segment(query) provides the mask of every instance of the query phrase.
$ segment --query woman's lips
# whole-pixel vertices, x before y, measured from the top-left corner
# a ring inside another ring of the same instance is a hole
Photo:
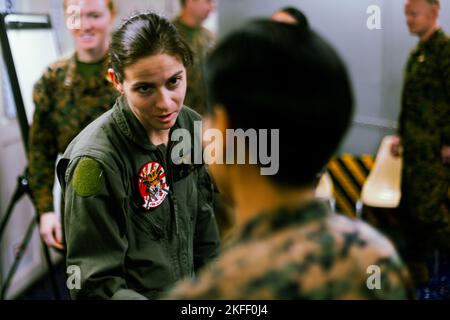
[[[160,122],[164,123],[168,123],[172,121],[176,116],[177,115],[176,112],[172,112],[172,113],[162,116],[158,116],[157,118]]]

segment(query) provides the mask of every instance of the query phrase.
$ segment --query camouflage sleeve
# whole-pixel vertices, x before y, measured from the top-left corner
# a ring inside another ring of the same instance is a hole
[[[55,136],[56,132],[52,119],[52,111],[54,107],[52,99],[52,88],[51,73],[50,68],[34,86],[33,95],[35,110],[32,125],[30,129],[28,159],[29,164],[30,186],[32,190],[35,203],[39,214],[54,211],[53,204],[53,196],[52,192],[54,181],[54,169],[57,156],[57,144]]]
[[[207,263],[218,256],[220,247],[220,242],[218,229],[213,209],[214,207],[213,185],[210,177],[204,165],[199,171],[198,186],[198,203],[199,207],[197,215],[197,219],[195,228],[194,243],[194,267],[196,272]]]
[[[400,111],[398,119],[398,123],[397,134],[401,137],[403,136],[403,132],[404,114],[404,107],[403,109],[406,93],[405,84],[408,73],[410,69],[410,66],[412,63],[411,55],[408,59],[404,72],[403,79],[403,87],[401,95],[401,104]]]
[[[445,90],[447,94],[447,100],[443,107],[445,108],[443,117],[441,120],[443,130],[442,135],[442,141],[443,145],[447,145],[450,146],[450,40],[448,40],[445,48],[442,61],[443,79],[445,87]]]
[[[91,158],[82,157],[70,163],[65,176],[64,192],[65,198],[65,212],[64,216],[65,238],[67,251],[66,256],[68,266],[75,266],[79,268],[81,277],[78,288],[72,288],[70,294],[73,299],[126,299],[140,300],[146,298],[137,292],[128,288],[123,274],[126,254],[128,247],[128,241],[126,235],[126,219],[122,199],[117,195],[121,185],[120,178],[113,174],[115,170]]]

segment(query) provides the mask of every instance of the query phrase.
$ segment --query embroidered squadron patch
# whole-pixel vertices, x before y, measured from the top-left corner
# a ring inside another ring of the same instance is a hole
[[[166,197],[169,192],[169,187],[166,182],[166,175],[163,166],[157,162],[149,162],[143,166],[140,170],[139,175],[138,185],[139,191],[143,201],[142,208],[149,210],[157,207],[162,204]]]

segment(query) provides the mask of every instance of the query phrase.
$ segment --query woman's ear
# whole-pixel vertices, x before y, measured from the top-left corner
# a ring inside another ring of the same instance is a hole
[[[122,95],[124,94],[123,86],[118,79],[115,73],[115,71],[111,68],[108,69],[108,74],[109,78],[118,92]]]

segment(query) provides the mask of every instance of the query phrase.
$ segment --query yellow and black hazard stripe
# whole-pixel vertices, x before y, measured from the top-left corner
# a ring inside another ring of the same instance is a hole
[[[332,159],[328,166],[328,171],[333,181],[334,193],[337,211],[351,217],[356,217],[356,204],[360,197],[361,191],[365,181],[368,177],[369,173],[373,166],[374,160],[372,155],[363,155],[359,157],[349,154],[343,154],[342,156]]]

